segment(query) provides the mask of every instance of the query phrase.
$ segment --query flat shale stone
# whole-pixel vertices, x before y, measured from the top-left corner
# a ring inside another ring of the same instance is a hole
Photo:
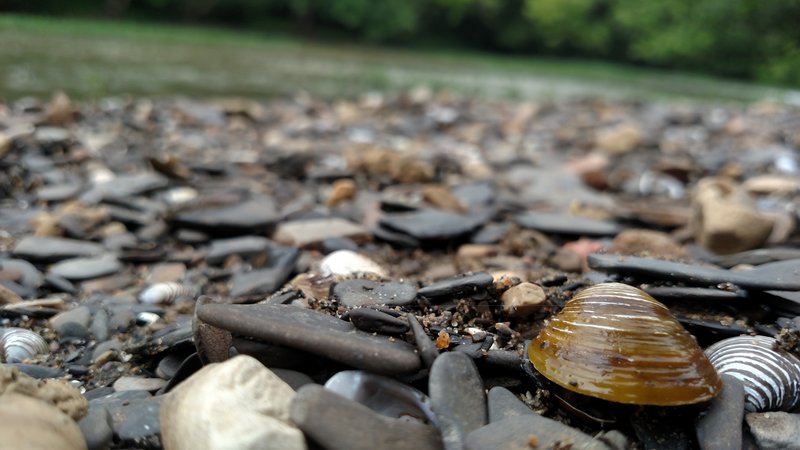
[[[418,295],[426,298],[434,302],[440,302],[484,293],[488,287],[492,285],[493,281],[492,275],[486,272],[478,272],[476,273],[459,275],[436,282],[422,288],[418,291]]]
[[[343,397],[318,385],[308,385],[298,390],[290,408],[290,419],[312,440],[322,448],[329,450],[438,450],[442,448],[438,430],[432,426],[383,416],[356,402]]]
[[[337,283],[332,290],[332,295],[344,306],[352,307],[376,305],[395,306],[404,306],[412,304],[416,301],[417,291],[415,287],[407,283],[391,282],[386,282],[382,283],[364,279],[350,279]]]
[[[524,228],[533,229],[543,232],[548,233],[579,236],[614,236],[622,230],[622,227],[617,224],[612,222],[581,217],[555,213],[533,212],[527,212],[516,216],[515,221]]]
[[[230,294],[234,297],[250,295],[268,295],[273,293],[279,289],[294,270],[296,261],[299,256],[299,250],[289,248],[276,257],[271,263],[269,267],[253,270],[246,272],[236,272],[232,278],[232,286]]]
[[[413,334],[418,352],[424,364],[424,366],[430,368],[439,355],[439,352],[434,342],[430,338],[414,314],[409,314],[406,316]]]
[[[71,281],[77,281],[97,278],[117,272],[122,269],[122,265],[112,253],[99,256],[74,258],[61,261],[52,265],[49,269],[49,273],[54,275],[59,276]]]
[[[278,225],[273,236],[276,241],[286,245],[290,245],[303,248],[318,246],[326,239],[333,238],[348,238],[358,242],[366,242],[370,237],[367,229],[361,225],[338,217],[312,219],[283,222]]]
[[[351,323],[357,328],[363,331],[387,335],[396,335],[404,333],[409,330],[409,326],[406,320],[394,317],[386,313],[370,308],[356,308],[347,313]]]
[[[88,327],[91,320],[91,309],[87,306],[79,306],[71,310],[60,313],[50,319],[50,325],[60,337],[71,337],[83,339],[90,337]]]
[[[800,259],[769,263],[758,266],[751,270],[742,272],[736,272],[720,269],[660,260],[637,257],[624,257],[613,255],[591,254],[588,258],[588,263],[590,268],[597,270],[629,276],[635,276],[682,282],[694,285],[714,285],[722,283],[730,283],[746,289],[763,290],[778,290],[795,291],[800,290]]]
[[[96,406],[89,409],[87,416],[78,421],[78,425],[86,443],[88,450],[104,450],[108,448],[113,438],[112,419],[107,409],[101,406]]]
[[[443,354],[436,359],[431,368],[429,378],[429,393],[432,408],[439,420],[444,446],[446,450],[457,450],[463,448],[466,435],[487,423],[487,407],[483,381],[472,359],[463,353],[452,352]]]
[[[744,416],[744,387],[741,381],[727,374],[722,374],[723,389],[711,402],[705,414],[698,421],[696,429],[698,444],[702,450],[734,450],[742,447],[742,423]]]
[[[264,254],[269,250],[273,242],[266,238],[258,236],[242,236],[228,239],[220,239],[212,241],[206,257],[207,262],[214,265],[223,263],[229,256],[237,255],[245,259],[249,259],[256,256]]]
[[[466,215],[436,210],[422,210],[418,211],[389,214],[385,215],[380,221],[380,226],[406,234],[422,241],[439,240],[449,240],[462,237],[474,231],[486,223],[491,217],[491,213],[483,212]]]
[[[244,202],[230,206],[191,211],[179,214],[174,218],[175,225],[206,231],[212,234],[240,234],[250,232],[262,232],[274,225],[280,218],[273,201],[265,197],[261,197],[248,200]]]
[[[94,242],[63,238],[36,236],[26,236],[19,241],[13,251],[14,255],[24,260],[42,262],[50,262],[57,261],[69,258],[95,256],[104,252],[103,246]]]
[[[420,368],[420,360],[413,347],[402,341],[359,331],[350,323],[322,313],[287,305],[236,305],[206,304],[198,307],[197,312],[199,319],[211,325],[229,330],[235,334],[246,336],[272,343],[310,352],[358,368],[382,374],[397,374],[414,372]]]
[[[588,450],[610,450],[607,445],[575,429],[554,420],[535,414],[512,417],[484,426],[468,434],[464,445],[465,450],[521,450],[566,448]]]

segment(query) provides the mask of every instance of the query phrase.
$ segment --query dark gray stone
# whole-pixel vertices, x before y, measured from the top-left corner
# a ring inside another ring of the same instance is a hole
[[[36,379],[41,379],[60,378],[64,376],[64,372],[62,369],[58,368],[43,366],[33,364],[15,363],[7,363],[4,365],[15,367],[21,372]]]
[[[722,374],[723,389],[711,402],[706,412],[698,421],[696,431],[699,447],[703,450],[735,450],[742,447],[742,423],[744,416],[744,387],[740,380],[727,374]]]
[[[746,294],[742,292],[735,292],[718,289],[693,287],[684,287],[664,286],[646,289],[646,292],[658,300],[667,302],[676,300],[683,301],[705,301],[734,302],[746,299]]]
[[[345,398],[318,385],[308,385],[301,388],[293,399],[290,410],[290,418],[314,443],[327,450],[438,450],[442,448],[438,431],[433,426],[383,416],[356,402]]]
[[[214,234],[229,234],[233,233],[240,234],[250,232],[263,232],[274,225],[280,218],[273,201],[265,197],[258,197],[230,206],[192,211],[179,214],[174,218],[174,223],[179,226],[197,229]]]
[[[44,278],[41,272],[32,264],[22,259],[2,259],[0,262],[0,271],[9,271],[18,272],[20,276],[18,283],[23,286],[32,289],[38,289],[44,282]]]
[[[290,386],[293,390],[297,391],[302,387],[309,384],[314,384],[314,381],[307,375],[301,372],[288,369],[276,368],[270,368],[270,370],[282,380]]]
[[[230,256],[237,255],[245,259],[249,259],[256,256],[265,254],[274,243],[266,238],[258,236],[243,236],[239,237],[226,239],[220,239],[212,241],[206,259],[209,264],[219,264],[223,262]]]
[[[164,396],[127,400],[108,403],[104,406],[108,409],[112,419],[112,426],[116,440],[123,444],[148,448],[153,447],[160,448],[160,427],[159,412]]]
[[[60,313],[54,316],[50,320],[50,324],[59,337],[70,337],[74,338],[85,339],[89,337],[89,332],[88,327],[91,320],[91,311],[89,307],[85,306],[79,306],[71,310]]]
[[[105,407],[99,406],[89,408],[87,415],[78,422],[79,427],[87,445],[88,450],[104,450],[108,448],[113,438],[112,418],[109,412]]]
[[[488,391],[488,415],[490,423],[494,423],[508,418],[536,414],[515,395],[507,389],[502,387],[494,387]]]
[[[295,252],[294,257],[289,261],[284,261],[277,265],[261,269],[257,269],[247,272],[236,272],[232,278],[232,286],[230,295],[234,297],[253,295],[268,295],[272,294],[282,286],[294,269],[294,263],[300,252]]]
[[[445,449],[450,450],[462,449],[467,434],[481,427],[487,423],[487,409],[486,398],[482,379],[472,359],[466,355],[461,353],[451,352],[442,354],[434,362],[430,370],[429,379],[429,393],[432,408],[438,419]]]
[[[438,302],[476,295],[480,295],[486,292],[486,289],[493,284],[493,279],[492,275],[486,272],[476,272],[478,273],[464,274],[442,280],[422,288],[418,291],[418,295],[426,298],[434,302]]]
[[[287,305],[269,305],[263,304],[249,305],[207,304],[197,306],[197,314],[200,319],[208,324],[228,330],[239,335],[251,337],[270,343],[302,350],[341,362],[350,366],[384,374],[394,374],[415,372],[420,366],[420,360],[412,346],[400,340],[374,335],[356,330],[351,323],[336,318],[326,314]]]
[[[354,307],[374,305],[399,306],[405,306],[411,304],[416,301],[417,291],[415,287],[407,283],[389,282],[384,283],[362,279],[350,279],[337,283],[332,290],[332,294],[343,306]]]
[[[363,331],[387,335],[396,335],[404,333],[410,329],[407,320],[398,318],[377,310],[369,308],[357,308],[346,313],[350,321],[355,327]]]
[[[580,236],[614,236],[623,229],[616,223],[588,218],[555,213],[533,212],[527,212],[516,216],[516,222],[522,227],[547,233]]]
[[[535,414],[522,416],[512,417],[487,425],[469,433],[466,437],[464,450],[520,450],[568,448],[586,450],[610,450],[607,445],[575,429],[554,420]],[[536,442],[535,446],[530,445],[532,440]]]
[[[102,245],[93,242],[62,238],[37,236],[26,236],[19,241],[13,251],[14,255],[25,260],[41,262],[50,262],[57,261],[69,258],[94,256],[102,254],[104,250]]]
[[[449,240],[462,237],[474,231],[486,223],[491,218],[492,214],[488,212],[483,212],[467,215],[437,210],[419,210],[419,211],[389,214],[385,215],[380,221],[380,226],[403,233],[423,241],[440,240]]]
[[[91,188],[80,197],[82,201],[92,204],[100,202],[104,200],[118,198],[123,199],[130,197],[164,188],[168,186],[169,180],[165,177],[155,172],[140,172],[136,173],[119,175],[108,181],[99,184]]]
[[[427,334],[422,326],[414,315],[410,313],[406,316],[413,334],[418,352],[424,364],[424,366],[430,368],[433,363],[439,355],[439,351],[435,344]]]
[[[746,415],[746,421],[759,449],[764,450],[800,450],[800,414],[793,414],[785,412],[767,412],[763,413],[750,413]]]
[[[796,259],[800,259],[800,249],[788,247],[781,247],[777,248],[766,248],[751,250],[729,255],[721,255],[710,258],[710,262],[723,267],[729,268],[740,264],[759,265],[772,262]]]
[[[54,264],[49,269],[49,273],[73,281],[77,281],[97,278],[115,273],[122,269],[122,265],[112,253],[94,257],[83,257],[64,260]]]
[[[75,182],[65,182],[67,183],[53,184],[43,186],[36,191],[37,199],[41,201],[50,201],[55,202],[68,200],[78,195],[82,189],[82,184]]]
[[[731,283],[745,289],[763,290],[800,291],[800,260],[792,260],[769,263],[758,266],[748,271],[738,272],[702,266],[697,266],[675,262],[638,257],[613,255],[591,254],[588,258],[589,267],[596,270],[629,276],[652,278],[662,281],[677,281],[692,285],[704,286],[725,283]]]

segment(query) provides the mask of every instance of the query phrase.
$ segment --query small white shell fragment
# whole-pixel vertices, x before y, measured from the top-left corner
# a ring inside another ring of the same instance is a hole
[[[320,273],[324,276],[347,276],[359,273],[371,273],[376,274],[382,277],[386,277],[387,273],[380,265],[365,256],[349,250],[338,250],[326,256],[320,263]]]
[[[138,298],[142,303],[149,304],[159,304],[164,303],[169,304],[182,297],[193,297],[196,293],[194,289],[175,282],[166,282],[152,285],[143,290]]]

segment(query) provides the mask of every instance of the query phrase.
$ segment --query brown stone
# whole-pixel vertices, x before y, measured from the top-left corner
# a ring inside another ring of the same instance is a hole
[[[643,140],[643,133],[641,129],[638,125],[631,123],[622,123],[612,128],[599,132],[596,141],[597,146],[602,150],[612,155],[619,155],[627,153],[635,149],[640,146]]]
[[[356,183],[350,179],[341,179],[334,182],[331,188],[331,191],[326,201],[326,207],[334,207],[345,201],[353,199],[357,191]]]
[[[527,282],[523,282],[506,290],[501,297],[503,304],[503,310],[512,317],[526,317],[541,310],[547,299],[546,294],[541,286]]]
[[[655,231],[639,229],[629,229],[624,231],[617,235],[609,249],[609,253],[616,253],[626,255],[650,257],[671,260],[680,260],[689,259],[690,255],[684,248],[674,241],[672,237],[665,233]]]
[[[455,212],[466,212],[466,207],[461,202],[450,190],[443,186],[439,185],[427,185],[422,190],[422,195],[424,200],[439,209],[447,210]]]
[[[77,423],[57,408],[43,401],[16,393],[3,395],[0,404],[0,434],[2,441],[0,448],[7,449],[48,450],[54,449],[71,450],[86,450],[86,444]]]

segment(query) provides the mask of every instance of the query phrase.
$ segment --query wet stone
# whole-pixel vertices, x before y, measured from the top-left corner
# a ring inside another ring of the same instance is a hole
[[[363,279],[353,279],[340,282],[335,285],[332,290],[332,295],[343,305],[349,307],[354,307],[374,305],[397,306],[404,306],[412,304],[416,301],[417,291],[415,287],[407,283],[389,282],[382,283]]]
[[[179,214],[173,219],[176,225],[208,232],[215,235],[240,234],[251,232],[263,232],[279,221],[279,215],[273,201],[264,197],[258,197],[235,205],[187,212]]]
[[[414,372],[420,367],[420,361],[412,346],[400,340],[378,336],[355,330],[352,324],[326,314],[287,305],[233,305],[207,304],[198,307],[197,312],[199,318],[208,324],[228,330],[236,334],[313,353],[358,368],[384,374],[396,374]]]
[[[294,269],[294,264],[299,254],[296,250],[290,253],[285,255],[270,267],[252,270],[248,272],[236,272],[232,278],[232,286],[230,295],[236,297],[250,295],[268,295],[273,293],[279,289],[288,278]]]
[[[60,378],[64,376],[64,371],[60,368],[56,368],[32,364],[16,363],[5,363],[4,366],[16,367],[21,372],[31,377],[38,379],[43,379]]]
[[[484,272],[469,274],[464,274],[436,282],[420,289],[417,294],[434,302],[440,302],[465,297],[484,294],[487,288],[491,286],[493,282],[493,278],[491,274]]]
[[[531,415],[535,413],[509,390],[502,387],[493,387],[488,392],[488,417],[490,423],[498,422],[508,418]]]
[[[74,338],[85,339],[89,337],[88,327],[91,320],[91,311],[89,307],[85,306],[79,306],[71,310],[60,313],[50,319],[50,325],[60,337],[70,337]]]
[[[429,376],[429,395],[431,399],[431,406],[439,421],[445,450],[457,450],[463,448],[466,435],[487,423],[487,409],[486,398],[482,379],[472,359],[465,354],[455,352],[443,354],[434,361]]]
[[[26,236],[19,241],[13,251],[14,255],[25,260],[41,262],[50,262],[77,257],[87,257],[99,255],[104,251],[102,245],[93,242],[62,238],[34,236]]]
[[[409,314],[406,316],[413,334],[418,352],[424,364],[424,366],[430,368],[433,363],[439,355],[439,352],[435,344],[428,335],[414,314]]]
[[[247,260],[257,256],[265,254],[273,243],[269,239],[258,236],[243,236],[239,237],[226,239],[220,239],[212,241],[206,257],[208,263],[214,265],[220,264],[233,255],[237,255]]]
[[[116,403],[109,403],[105,405],[112,418],[112,423],[115,439],[129,445],[134,445],[144,447],[160,447],[160,426],[159,415],[160,407],[164,396],[132,400],[128,400]]]
[[[477,213],[466,215],[436,210],[422,210],[414,212],[387,214],[380,221],[380,226],[406,234],[421,241],[442,240],[449,240],[462,237],[474,231],[486,223],[490,218],[490,213]]]
[[[620,226],[612,222],[567,215],[553,213],[533,212],[527,212],[516,216],[516,222],[522,227],[548,233],[581,236],[614,236],[622,230]]]
[[[727,374],[722,374],[723,389],[711,402],[705,413],[698,421],[696,430],[699,447],[703,450],[730,450],[741,448],[742,442],[742,423],[744,416],[744,387],[741,381]]]
[[[396,335],[404,333],[410,329],[407,320],[396,318],[386,313],[369,308],[356,308],[348,312],[347,315],[351,323],[357,328],[363,331],[387,335]]]
[[[746,421],[759,449],[764,450],[796,450],[800,449],[800,414],[794,414],[783,412],[767,412],[765,413],[750,413],[746,415]]]
[[[113,438],[112,420],[110,414],[106,408],[102,407],[91,407],[86,417],[77,422],[89,450],[102,450],[107,449]]]
[[[709,261],[715,264],[727,268],[742,264],[753,265],[758,265],[773,262],[795,259],[800,259],[800,249],[785,247],[778,247],[774,248],[765,248],[753,250],[727,255],[714,256]]]
[[[665,286],[646,289],[646,292],[658,300],[664,302],[679,300],[680,301],[703,301],[726,302],[734,302],[742,300],[746,298],[746,294],[742,292],[735,292],[718,289],[709,288],[677,287]]]
[[[59,276],[71,281],[77,281],[96,278],[115,273],[122,269],[122,265],[113,254],[107,254],[103,256],[79,258],[74,258],[60,261],[50,267],[49,273],[54,275]]]
[[[290,418],[305,434],[312,441],[327,450],[437,450],[442,448],[438,431],[434,427],[406,420],[389,418],[374,412],[360,403],[350,400],[317,385],[307,385],[298,391],[291,405]]]
[[[553,449],[560,448],[568,444],[567,448],[591,450],[611,450],[608,446],[602,442],[594,439],[590,436],[557,421],[535,414],[530,414],[507,418],[482,427],[468,434],[465,441],[465,450],[525,450],[531,448]],[[531,442],[537,444],[532,447]]]

